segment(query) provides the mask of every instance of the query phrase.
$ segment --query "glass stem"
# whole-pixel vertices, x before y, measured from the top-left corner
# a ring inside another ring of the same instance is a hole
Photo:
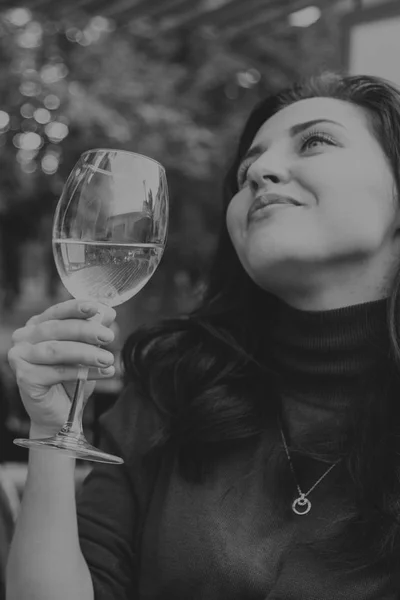
[[[83,428],[83,413],[86,403],[84,396],[84,388],[88,376],[89,368],[85,366],[80,366],[79,368],[78,375],[70,410],[66,421],[59,433],[76,437],[84,437]],[[105,307],[100,306],[98,312],[92,317],[89,320],[102,322]]]
[[[83,411],[85,406],[84,395],[84,388],[87,378],[89,368],[80,366],[78,374],[78,377],[75,388],[70,410],[66,421],[60,433],[72,435],[78,437],[83,436],[83,428],[82,423]]]

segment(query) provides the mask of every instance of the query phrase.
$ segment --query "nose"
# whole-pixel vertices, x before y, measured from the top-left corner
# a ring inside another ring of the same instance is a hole
[[[269,183],[278,184],[287,183],[290,179],[290,171],[283,156],[275,153],[273,157],[271,152],[266,152],[251,164],[248,170],[248,179],[250,183],[250,187],[255,191],[269,187]]]

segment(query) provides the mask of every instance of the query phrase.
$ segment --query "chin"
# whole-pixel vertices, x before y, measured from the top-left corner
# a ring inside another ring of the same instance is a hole
[[[272,291],[271,287],[275,289],[283,284],[286,280],[291,288],[299,278],[299,286],[304,278],[304,272],[302,268],[303,264],[298,255],[275,256],[266,261],[265,254],[262,258],[253,256],[247,258],[246,262],[242,263],[249,277],[259,286],[267,291]]]

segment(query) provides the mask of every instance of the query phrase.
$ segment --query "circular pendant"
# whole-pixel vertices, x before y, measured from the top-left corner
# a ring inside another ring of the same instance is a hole
[[[300,498],[295,499],[295,500],[292,504],[292,510],[298,515],[304,515],[308,513],[310,511],[311,507],[311,502],[306,497],[302,496],[298,497]]]

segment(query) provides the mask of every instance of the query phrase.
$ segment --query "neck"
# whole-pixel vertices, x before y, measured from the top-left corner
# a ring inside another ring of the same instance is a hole
[[[294,308],[302,311],[321,312],[341,309],[359,305],[365,303],[373,302],[385,299],[387,295],[385,292],[380,295],[375,292],[371,292],[369,296],[364,293],[361,297],[356,291],[353,295],[351,292],[345,295],[341,294],[336,291],[336,293],[331,293],[321,294],[315,297],[305,296],[299,296],[285,300],[285,303]]]
[[[367,262],[361,265],[347,264],[343,266],[341,270],[336,269],[331,271],[324,266],[322,274],[313,265],[312,278],[309,272],[309,268],[298,266],[296,274],[290,278],[290,282],[282,293],[275,293],[283,302],[299,310],[318,311],[324,311],[338,309],[372,302],[388,298],[398,269],[398,253],[395,257],[386,251],[373,258],[373,262]],[[378,281],[376,273],[383,274]],[[299,278],[303,284],[299,286]]]
[[[280,301],[268,327],[268,336],[269,343],[268,358],[277,374],[277,382],[283,406],[283,417],[290,435],[306,431],[315,426],[320,429],[328,422],[327,430],[333,434],[335,427],[341,427],[349,406],[363,393],[362,386],[371,380],[375,388],[379,388],[379,378],[375,374],[388,372],[390,347],[387,322],[388,298],[324,311],[300,310]]]
[[[389,342],[387,319],[388,298],[321,311],[300,310],[283,302],[279,302],[277,313],[274,317],[269,334],[272,344],[273,359],[284,377],[286,385],[295,386],[299,389],[312,385],[313,389],[325,389],[329,384],[329,392],[333,399],[337,394],[341,395],[343,386],[348,387],[350,381],[356,384],[358,378],[366,374],[376,363],[379,357],[387,357]]]

